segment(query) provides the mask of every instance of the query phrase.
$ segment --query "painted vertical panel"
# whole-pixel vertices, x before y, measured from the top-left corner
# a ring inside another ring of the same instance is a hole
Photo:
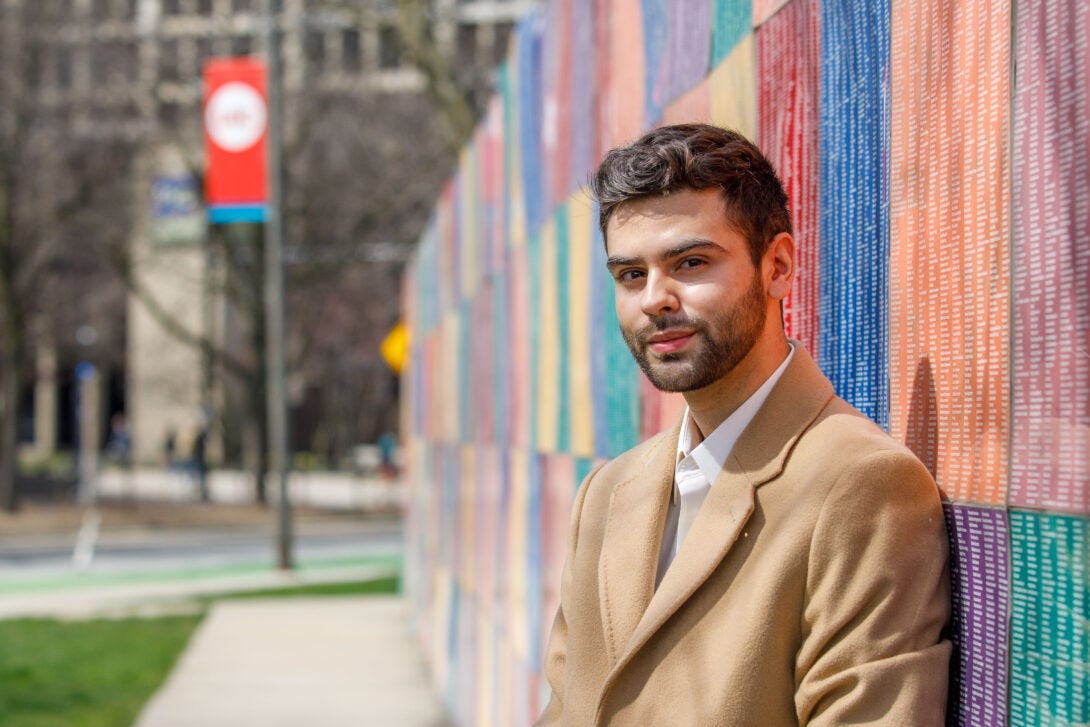
[[[472,365],[474,382],[475,422],[473,430],[474,440],[481,444],[493,443],[496,436],[496,407],[494,382],[499,376],[493,355],[493,342],[497,336],[495,328],[496,316],[493,308],[494,296],[493,289],[494,277],[481,285],[473,304],[471,337],[473,348],[472,357],[462,365]]]
[[[818,312],[820,323],[818,359],[838,394],[884,427],[889,429],[888,355],[889,215],[888,202],[889,66],[890,1],[859,3],[848,0],[825,0],[822,4],[820,151],[820,289]]]
[[[531,350],[535,386],[533,444],[539,452],[557,452],[559,415],[560,331],[557,301],[558,284],[557,257],[557,232],[554,218],[550,217],[537,237],[536,263],[532,278],[536,283],[536,319],[537,339]]]
[[[507,266],[507,256],[503,255],[504,266],[493,276],[493,285],[494,337],[491,343],[492,361],[494,376],[492,383],[494,407],[494,422],[495,428],[491,441],[500,446],[509,444],[513,413],[511,403],[511,391],[513,384],[513,337],[511,331],[511,315],[509,310],[510,292],[510,275]]]
[[[645,127],[645,80],[649,64],[644,53],[632,53],[633,48],[643,48],[643,20],[640,0],[604,0],[603,5],[608,6],[608,20],[611,33],[609,38],[610,90],[608,98],[608,132],[603,141],[603,152],[609,148],[636,139]]]
[[[510,486],[507,512],[508,534],[507,552],[508,556],[506,604],[508,631],[511,641],[511,657],[508,664],[520,661],[524,662],[529,658],[530,650],[528,624],[528,587],[529,532],[531,495],[530,490],[530,457],[525,449],[510,452],[508,476]]]
[[[668,105],[663,114],[663,123],[668,124],[673,124],[699,122],[711,123],[711,85],[706,79],[681,95]]]
[[[483,124],[480,147],[481,153],[480,169],[481,173],[481,200],[484,210],[482,214],[482,225],[487,241],[485,248],[482,275],[489,276],[502,269],[502,259],[507,241],[505,206],[506,192],[504,134],[504,116],[502,96],[496,94],[489,102]]]
[[[1017,3],[1016,69],[1012,207],[1014,260],[1012,466],[1009,501],[1012,505],[1048,508],[1090,514],[1090,243],[1090,84],[1090,4],[1077,0],[1029,0]]]
[[[892,97],[891,158],[891,429],[926,461],[949,498],[981,503],[1003,504],[1006,495],[1009,385],[1009,182],[1010,3],[961,0],[954,2],[893,0],[892,9],[891,56]]]
[[[501,66],[498,73],[504,109],[504,121],[506,132],[504,136],[505,154],[505,168],[504,173],[508,186],[505,203],[505,213],[508,243],[513,246],[524,245],[528,238],[528,225],[526,217],[525,192],[523,185],[523,162],[521,154],[522,144],[520,97],[519,81],[520,75],[519,64],[522,59],[521,53],[514,52],[511,63]]]
[[[953,634],[954,650],[951,660],[951,685],[948,697],[947,724],[962,727],[1005,724],[1007,716],[1007,666],[1009,657],[1007,619],[1010,607],[1009,548],[1006,510],[948,503],[944,507],[950,542],[950,567],[952,590],[952,608],[950,629]]]
[[[766,22],[771,18],[782,8],[788,4],[792,0],[753,0],[753,9],[752,22],[755,27],[760,26]]]
[[[712,10],[713,22],[712,33],[711,64],[713,68],[718,65],[733,51],[736,46],[752,30],[752,6],[750,0],[714,0]]]
[[[599,456],[615,457],[639,442],[640,420],[640,382],[642,376],[621,335],[613,298],[613,282],[605,267],[604,243],[600,229],[596,224],[594,231],[594,249],[602,251],[598,267],[604,287],[608,292],[602,299],[603,304],[597,313],[601,317],[603,334],[602,347],[604,352],[606,383],[606,394],[600,410],[606,434],[605,449]]]
[[[600,340],[592,337],[592,322],[596,316],[588,314],[596,309],[592,294],[593,266],[595,257],[592,251],[592,230],[597,218],[588,193],[580,191],[571,196],[566,206],[568,241],[568,282],[571,302],[567,311],[569,342],[570,377],[568,395],[568,410],[570,414],[570,450],[575,456],[592,457],[595,451],[594,409],[595,405],[592,380],[592,349],[599,348]]]
[[[757,134],[756,52],[754,35],[752,33],[743,37],[729,54],[709,75],[711,99],[711,122],[720,126],[736,130],[753,140]]]
[[[511,433],[508,441],[511,446],[528,447],[530,440],[531,364],[531,346],[534,327],[531,323],[531,285],[529,279],[529,244],[512,248],[510,256],[511,276],[510,297],[511,315],[510,320],[511,342]]]
[[[567,534],[570,518],[572,498],[571,482],[575,479],[574,459],[564,454],[547,458],[543,479],[542,518],[542,574],[543,578],[542,621],[534,629],[542,640],[542,652],[545,644],[545,637],[550,632],[555,612],[560,602],[560,589],[561,577],[566,556]]]
[[[547,181],[547,209],[552,210],[563,202],[568,192],[569,167],[571,142],[571,71],[572,67],[571,44],[573,0],[555,0],[547,7],[543,64],[543,105],[542,136],[544,169],[542,170]]]
[[[607,360],[608,342],[613,331],[608,328],[610,321],[606,312],[614,308],[613,281],[606,268],[607,257],[598,223],[599,204],[592,200],[593,222],[590,230],[592,259],[591,264],[591,301],[589,326],[594,344],[591,350],[591,390],[593,399],[594,457],[604,458],[609,456],[611,431],[609,418],[610,392],[614,387],[612,373],[608,367]]]
[[[570,193],[584,185],[598,158],[596,152],[597,110],[599,98],[599,90],[596,83],[602,50],[595,45],[596,32],[595,2],[573,2],[571,8],[571,36],[568,62],[566,67],[570,100],[568,104],[570,127],[565,192]]]
[[[478,220],[478,214],[480,206],[480,179],[475,145],[469,145],[461,152],[458,173],[459,182],[458,186],[457,203],[458,234],[461,265],[460,274],[460,293],[462,297],[470,297],[475,292],[479,278],[479,258],[481,250]]]
[[[556,385],[556,407],[555,452],[571,452],[571,381],[572,371],[570,313],[574,302],[572,298],[573,292],[569,270],[570,246],[567,209],[561,206],[553,216],[555,253],[554,261],[555,281],[555,307],[557,335],[556,348],[557,367],[554,373]]]
[[[1087,554],[1090,550],[1090,521],[1086,518],[1014,510],[1010,513],[1012,573],[1010,724],[1014,727],[1028,727],[1038,725],[1077,725],[1090,723],[1090,578],[1087,567]]]
[[[526,657],[528,669],[536,673],[543,661],[545,635],[539,630],[543,619],[544,573],[545,560],[544,543],[544,514],[546,463],[552,456],[538,453],[530,455],[528,462],[527,543],[526,560],[522,565],[526,572],[526,609],[525,620],[515,626],[526,631],[528,651]]]
[[[757,30],[758,84],[758,142],[779,173],[788,194],[796,247],[796,277],[792,292],[784,304],[785,323],[788,335],[801,341],[812,354],[817,355],[820,257],[819,145],[820,93],[820,6],[818,0],[794,0]]]
[[[546,216],[547,187],[545,182],[542,137],[542,130],[544,123],[543,70],[542,64],[544,21],[540,16],[533,15],[517,27],[518,86],[519,136],[519,146],[528,235],[533,235],[540,227]]]
[[[643,116],[645,123],[651,126],[658,125],[667,101],[667,88],[669,68],[669,0],[640,0],[643,31],[642,46],[646,64],[646,73],[644,77],[644,105]]]
[[[475,377],[474,364],[476,353],[473,346],[473,309],[472,300],[463,300],[452,320],[454,330],[452,348],[456,352],[453,360],[450,393],[450,400],[453,412],[450,418],[455,428],[450,433],[451,441],[466,443],[473,441],[476,434],[478,408],[467,404],[477,401],[479,380]]]
[[[463,320],[460,316],[461,306],[446,312],[440,334],[440,354],[437,358],[438,377],[440,381],[439,400],[437,404],[441,419],[440,440],[448,443],[460,441],[463,421],[460,405],[459,392],[464,392],[462,375],[463,367],[455,365],[438,365],[440,361],[458,361],[462,348],[462,340]]]
[[[668,104],[702,81],[707,74],[710,66],[712,31],[712,0],[670,0],[668,4],[667,29],[668,33],[667,48],[668,57],[664,83],[663,100]]]

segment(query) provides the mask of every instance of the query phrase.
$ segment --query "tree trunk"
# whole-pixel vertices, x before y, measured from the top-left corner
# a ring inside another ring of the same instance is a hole
[[[4,354],[0,363],[0,510],[7,512],[14,512],[17,505],[15,486],[15,480],[17,469],[17,427],[19,380],[18,373],[18,355],[13,355],[5,344]]]
[[[0,327],[0,417],[0,509],[12,513],[16,507],[15,477],[17,468],[17,429],[21,335],[21,318],[15,291],[15,267],[13,254],[15,178],[11,170],[3,170],[2,188],[0,188]]]
[[[250,412],[249,419],[255,428],[255,440],[256,448],[253,474],[255,483],[255,497],[258,504],[264,505],[268,503],[267,483],[268,467],[268,444],[269,440],[264,368],[261,364],[248,386],[248,401]]]
[[[268,504],[268,489],[267,482],[269,458],[269,413],[267,397],[268,382],[266,320],[264,301],[264,263],[265,255],[263,230],[253,229],[249,237],[255,263],[251,271],[254,276],[252,289],[259,292],[251,302],[252,308],[250,316],[252,323],[250,334],[252,346],[257,358],[250,389],[250,404],[252,421],[256,423],[257,433],[257,452],[254,475],[257,488],[256,497],[259,504]]]

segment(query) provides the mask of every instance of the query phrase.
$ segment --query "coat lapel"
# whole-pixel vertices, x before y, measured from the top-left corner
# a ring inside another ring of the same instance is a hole
[[[659,586],[647,599],[646,608],[616,660],[605,686],[606,690],[635,654],[710,576],[730,551],[753,511],[756,489],[781,474],[793,445],[834,395],[833,388],[800,344],[795,342],[796,355],[762,407],[739,439],[711,489],[678,553]],[[672,491],[673,462],[672,458],[667,476]],[[659,519],[655,555],[661,538],[662,523]],[[676,432],[670,454],[676,457]]]
[[[654,589],[665,519],[673,487],[677,440],[681,422],[672,431],[659,436],[625,479],[617,483],[612,490],[599,564],[600,608],[608,655],[611,662],[622,652],[650,602]]]

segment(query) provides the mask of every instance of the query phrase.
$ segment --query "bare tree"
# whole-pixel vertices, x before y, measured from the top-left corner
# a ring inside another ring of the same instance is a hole
[[[65,107],[50,97],[42,76],[55,4],[11,1],[0,4],[0,163],[0,508],[11,511],[16,507],[17,437],[18,400],[29,361],[30,346],[46,343],[68,357],[92,355],[96,360],[118,362],[123,350],[123,333],[119,314],[123,304],[120,290],[104,283],[110,274],[102,259],[102,243],[123,236],[128,221],[126,175],[126,160],[131,157],[132,144],[120,139],[88,138],[75,132]],[[98,332],[90,350],[74,351],[73,330],[94,321]]]
[[[428,0],[401,0],[389,5],[358,0],[309,0],[357,18],[360,27],[395,30],[402,55],[425,78],[424,93],[386,93],[364,86],[339,94],[308,85],[286,102],[295,106],[296,122],[286,147],[286,277],[288,304],[289,360],[299,412],[316,409],[313,442],[299,442],[341,460],[351,446],[396,426],[396,379],[378,356],[379,343],[398,318],[401,267],[462,144],[472,132],[490,71],[457,67],[431,37],[437,19]],[[106,359],[124,350],[123,297],[133,294],[168,333],[201,351],[206,370],[231,377],[256,449],[255,476],[261,501],[268,437],[265,393],[262,249],[259,229],[238,227],[214,231],[205,253],[218,267],[216,295],[227,300],[239,335],[227,342],[187,326],[139,275],[142,251],[132,249],[128,232],[134,220],[131,160],[147,145],[168,141],[195,152],[200,142],[199,115],[146,128],[135,136],[81,137],[65,109],[49,105],[36,63],[47,51],[52,3],[0,0],[0,283],[0,507],[14,507],[15,418],[13,410],[27,362],[28,330],[46,330],[59,347],[72,346],[69,332],[91,313],[106,321],[95,356]],[[102,284],[105,263],[123,286]],[[137,113],[122,106],[110,113]],[[198,168],[199,153],[189,160]]]

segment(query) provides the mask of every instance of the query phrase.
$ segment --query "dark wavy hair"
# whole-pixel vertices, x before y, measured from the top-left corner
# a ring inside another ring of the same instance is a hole
[[[705,124],[681,124],[654,129],[630,144],[610,150],[591,179],[591,190],[600,205],[599,223],[604,237],[609,220],[618,207],[628,202],[686,189],[699,190],[714,188],[720,189],[727,221],[747,238],[754,263],[758,264],[771,239],[781,232],[791,232],[788,198],[772,164],[753,143],[737,132]]]

